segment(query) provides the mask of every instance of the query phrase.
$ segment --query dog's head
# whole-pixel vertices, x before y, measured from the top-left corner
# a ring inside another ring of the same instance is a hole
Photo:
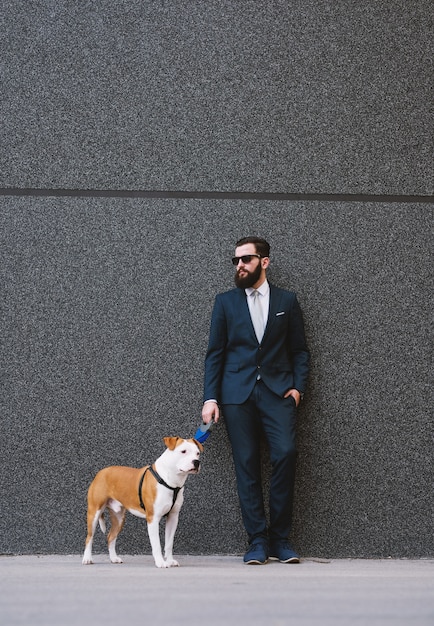
[[[178,472],[190,474],[197,474],[200,469],[200,454],[203,450],[203,446],[199,442],[192,438],[188,439],[184,439],[179,437],[165,437],[164,442],[167,448],[173,452],[176,457],[176,468]]]

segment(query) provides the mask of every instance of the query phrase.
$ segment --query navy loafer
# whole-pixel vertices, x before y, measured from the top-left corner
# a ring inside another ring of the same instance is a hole
[[[268,546],[266,541],[256,541],[252,543],[244,556],[244,563],[249,564],[265,564],[268,560]]]
[[[283,541],[277,541],[271,542],[270,547],[270,559],[279,561],[283,563],[299,563],[300,559],[289,543],[288,541],[281,540]]]

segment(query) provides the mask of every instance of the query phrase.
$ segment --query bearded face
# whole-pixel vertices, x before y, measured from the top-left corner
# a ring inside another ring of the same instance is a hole
[[[257,264],[256,268],[250,271],[243,267],[239,267],[236,272],[234,278],[236,286],[239,288],[245,289],[251,287],[258,282],[261,274],[262,269],[260,259],[257,259]]]

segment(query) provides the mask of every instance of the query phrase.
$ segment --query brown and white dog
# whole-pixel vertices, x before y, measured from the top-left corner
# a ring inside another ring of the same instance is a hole
[[[91,565],[93,537],[99,521],[102,532],[106,531],[103,515],[106,507],[110,512],[111,528],[107,538],[110,559],[112,563],[123,563],[116,551],[116,539],[124,524],[126,511],[147,520],[148,532],[155,564],[158,568],[166,568],[180,565],[173,557],[173,542],[183,498],[184,485],[189,474],[198,474],[200,467],[200,454],[203,450],[202,445],[194,439],[184,439],[177,437],[164,437],[166,450],[155,462],[153,466],[147,466],[140,469],[121,466],[113,466],[103,469],[97,473],[88,490],[88,501],[87,524],[88,531],[82,563]],[[164,558],[162,552],[159,530],[160,519],[167,514],[165,530],[165,539]]]

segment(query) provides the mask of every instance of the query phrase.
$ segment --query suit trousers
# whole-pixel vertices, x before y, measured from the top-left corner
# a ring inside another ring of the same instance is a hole
[[[295,432],[297,411],[295,401],[292,397],[283,398],[270,391],[260,379],[256,384],[248,400],[242,404],[224,404],[222,408],[228,434],[232,449],[237,482],[238,493],[243,521],[250,543],[257,538],[268,538],[272,540],[287,539],[291,528],[296,459]],[[262,486],[261,463],[261,441],[264,436],[268,444],[271,464],[271,476],[269,494],[269,528],[267,524]]]

